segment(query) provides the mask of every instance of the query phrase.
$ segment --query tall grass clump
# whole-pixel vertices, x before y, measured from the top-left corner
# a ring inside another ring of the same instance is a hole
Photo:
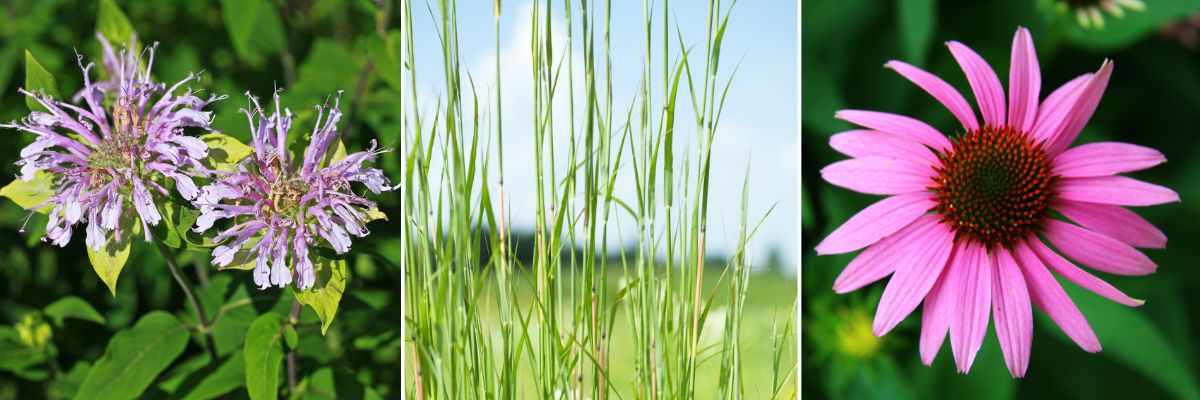
[[[679,399],[795,396],[790,377],[795,374],[793,315],[781,315],[767,340],[755,341],[742,337],[742,318],[751,279],[750,242],[760,221],[749,220],[746,204],[749,194],[744,186],[737,244],[722,270],[706,273],[710,182],[713,142],[735,70],[720,74],[721,47],[733,6],[710,0],[703,43],[688,46],[679,27],[671,22],[669,3],[643,3],[643,66],[637,93],[627,109],[613,108],[612,1],[534,1],[531,10],[530,61],[531,115],[505,114],[501,96],[501,1],[494,0],[494,82],[482,82],[461,68],[456,1],[440,0],[415,14],[412,2],[403,3],[406,78],[409,85],[403,119],[405,134],[405,305],[408,361],[407,394],[416,399],[503,398]],[[414,53],[413,17],[426,14],[434,18],[439,47],[444,85],[439,99],[420,99],[415,84],[422,65]],[[532,243],[514,240],[505,182],[532,179],[534,215]],[[533,164],[534,176],[506,176],[504,142],[512,134],[533,136],[533,158],[514,161]],[[761,371],[770,371],[769,387],[747,390],[743,352],[751,344],[771,348]],[[691,104],[697,138],[690,142],[676,136],[676,109]],[[531,118],[531,132],[504,132],[503,119]],[[723,318],[705,326],[715,301],[720,300]],[[562,8],[566,30],[552,30],[556,6]],[[608,251],[628,238],[637,245],[614,256]],[[620,185],[632,185],[633,198],[616,196]],[[696,392],[699,384],[711,384],[714,371],[717,391]],[[516,253],[521,246],[533,249],[527,258]],[[662,70],[652,69],[654,57],[661,57]],[[681,87],[689,99],[680,101]],[[622,229],[619,221],[634,221]]]

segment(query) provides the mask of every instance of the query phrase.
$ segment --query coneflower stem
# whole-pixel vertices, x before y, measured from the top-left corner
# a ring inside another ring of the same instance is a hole
[[[199,330],[203,337],[210,356],[214,362],[217,358],[215,345],[209,330],[208,321],[202,308],[196,296],[192,285],[188,279],[183,274],[170,249],[158,239],[153,241],[159,251],[162,255],[176,281],[183,290],[190,303],[197,318],[200,330]]]

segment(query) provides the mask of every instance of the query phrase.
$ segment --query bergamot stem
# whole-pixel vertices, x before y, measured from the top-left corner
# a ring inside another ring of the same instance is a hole
[[[203,335],[208,352],[214,362],[217,360],[216,348],[207,323],[207,319],[194,291],[192,284],[182,272],[175,259],[172,251],[157,238],[153,241],[163,257],[176,281],[183,290],[190,303],[197,318],[201,334]]]

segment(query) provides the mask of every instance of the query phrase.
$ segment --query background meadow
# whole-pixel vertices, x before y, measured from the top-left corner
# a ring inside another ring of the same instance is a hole
[[[376,139],[382,147],[399,148],[399,2],[388,0],[111,1],[11,0],[0,2],[0,120],[10,121],[27,115],[26,100],[16,89],[25,85],[27,60],[32,57],[54,76],[59,92],[70,96],[82,87],[82,73],[76,62],[76,52],[100,64],[101,47],[95,38],[102,3],[119,6],[143,44],[160,43],[152,72],[157,81],[174,83],[192,72],[204,71],[202,80],[189,86],[229,97],[212,105],[215,129],[248,143],[248,124],[238,109],[248,107],[247,90],[266,100],[276,88],[283,89],[282,102],[298,115],[292,134],[311,131],[317,106],[341,90],[343,140],[349,149],[365,149]],[[155,247],[137,241],[113,296],[91,268],[80,231],[65,249],[41,242],[46,217],[37,214],[26,224],[28,213],[7,199],[0,201],[0,398],[75,398],[81,383],[115,334],[154,310],[167,310],[189,324],[196,321]],[[365,397],[398,398],[400,391],[400,225],[400,191],[391,191],[374,198],[391,220],[370,223],[371,235],[354,242],[344,299],[328,334],[322,336],[315,312],[305,306],[300,318],[298,356],[301,386],[291,394],[308,398]],[[248,271],[216,271],[205,252],[180,251],[185,274],[199,284],[199,296],[208,316],[221,315],[213,329],[219,360],[209,360],[195,332],[175,364],[153,378],[141,398],[246,398],[240,356],[246,331],[256,317],[271,310],[286,314],[291,307],[291,296],[277,288],[259,291]],[[0,129],[0,182],[7,183],[17,172],[18,153],[34,136]],[[401,181],[400,157],[396,151],[384,154],[375,164],[395,183]],[[39,310],[66,297],[70,306]],[[64,308],[81,317],[60,320]],[[96,312],[86,313],[80,303],[89,304]]]
[[[1200,123],[1200,50],[1197,41],[1198,0],[1145,0],[1146,10],[1118,19],[1106,15],[1106,27],[1100,31],[1080,29],[1073,15],[1056,12],[1056,2],[1041,0],[959,2],[928,0],[874,1],[805,0],[802,6],[802,270],[802,394],[816,398],[1125,398],[1200,398],[1200,350],[1195,339],[1200,330],[1200,269],[1194,268],[1200,256],[1200,200],[1200,148],[1196,128]],[[1042,69],[1043,95],[1079,74],[1095,71],[1106,57],[1115,62],[1114,74],[1098,110],[1077,143],[1113,140],[1153,147],[1165,153],[1169,163],[1133,176],[1176,189],[1183,202],[1135,210],[1158,226],[1169,238],[1167,249],[1146,252],[1160,266],[1155,274],[1141,277],[1101,276],[1133,297],[1147,300],[1141,308],[1126,308],[1062,281],[1099,336],[1104,351],[1089,355],[1078,348],[1042,313],[1035,310],[1033,352],[1027,376],[1019,381],[1010,378],[991,330],[969,376],[955,373],[948,347],[944,347],[930,369],[921,365],[917,350],[919,318],[910,317],[882,340],[874,338],[869,325],[884,284],[878,283],[848,295],[837,295],[831,290],[834,279],[855,254],[817,257],[812,248],[831,231],[876,198],[833,187],[820,180],[819,169],[842,158],[827,145],[829,136],[853,127],[832,117],[836,110],[848,108],[885,111],[917,117],[948,133],[957,124],[938,102],[895,73],[880,67],[890,59],[902,60],[936,73],[971,99],[965,78],[942,42],[955,39],[977,50],[1003,77],[1007,75],[1012,36],[1018,25],[1031,29]]]

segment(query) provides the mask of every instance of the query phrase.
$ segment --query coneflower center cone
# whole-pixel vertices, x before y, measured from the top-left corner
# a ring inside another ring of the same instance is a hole
[[[936,193],[937,210],[948,226],[955,230],[957,240],[972,240],[991,248],[998,245],[1006,247],[1035,231],[1047,213],[1054,179],[1051,173],[1051,164],[1042,148],[1024,133],[1010,128],[983,127],[954,138],[950,151],[938,155],[942,163],[931,189]]]

